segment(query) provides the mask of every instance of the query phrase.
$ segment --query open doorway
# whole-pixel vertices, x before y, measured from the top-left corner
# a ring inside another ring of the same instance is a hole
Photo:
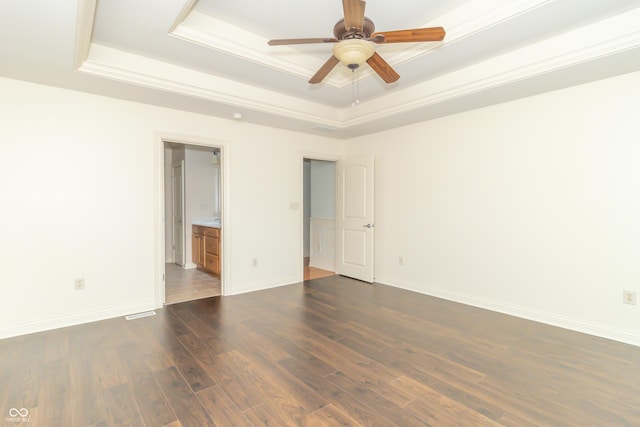
[[[164,214],[165,222],[164,237],[165,304],[170,304],[221,295],[221,265],[221,242],[222,238],[221,221],[222,204],[221,183],[221,163],[222,157],[220,148],[172,142],[164,142]]]
[[[336,226],[335,222],[336,200],[335,184],[336,180],[336,161],[319,160],[303,158],[303,245],[304,249],[303,258],[304,281],[335,275],[336,245]]]

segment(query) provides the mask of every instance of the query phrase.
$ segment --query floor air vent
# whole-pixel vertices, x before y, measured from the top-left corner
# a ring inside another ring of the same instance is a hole
[[[152,316],[156,315],[156,312],[154,311],[145,311],[147,312],[143,312],[126,316],[125,317],[126,320],[132,320],[150,316]]]

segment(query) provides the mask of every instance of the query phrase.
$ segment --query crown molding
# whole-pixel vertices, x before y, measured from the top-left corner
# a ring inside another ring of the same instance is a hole
[[[449,73],[401,90],[395,90],[375,99],[363,102],[356,107],[338,109],[300,98],[287,95],[96,44],[89,44],[97,0],[81,0],[79,6],[76,40],[76,61],[80,61],[79,71],[101,77],[256,111],[314,124],[318,128],[340,131],[463,97],[516,82],[521,81],[640,47],[640,7],[610,18]],[[473,16],[468,9],[452,11],[461,18],[463,12],[470,15],[450,30],[452,43],[508,18],[546,4],[548,0],[522,1],[512,3],[494,1],[498,6],[482,17]],[[255,41],[236,47],[236,39],[232,41],[224,39],[224,48],[236,55],[250,54]],[[191,33],[192,27],[177,24],[176,29],[182,35],[191,34],[192,39],[202,32]],[[195,16],[199,19],[206,16],[191,12],[191,7],[182,9],[187,21]],[[260,38],[263,56],[273,61],[273,53],[269,53],[265,40]],[[301,67],[297,72],[308,73],[308,69]]]
[[[87,58],[90,50],[91,40],[95,18],[95,14],[97,5],[97,0],[78,0],[75,38],[74,61],[74,68],[78,69]]]
[[[169,34],[173,33],[176,29],[188,16],[193,10],[198,1],[199,0],[186,0],[185,4],[171,26],[168,31]]]
[[[467,38],[472,37],[496,25],[532,11],[551,2],[553,0],[512,0],[507,2],[500,0],[481,1],[483,13],[478,13],[478,7],[475,2],[471,2],[420,26],[425,27],[441,26],[446,28],[446,36],[442,43],[431,43],[425,44],[413,43],[401,44],[402,48],[389,55],[384,56],[391,65],[398,65],[429,54],[445,45],[451,45]],[[417,45],[421,45],[422,49],[415,49]]]
[[[295,75],[304,78],[309,78],[324,62],[312,56],[305,56],[305,61],[293,61],[284,59],[284,57],[301,57],[300,52],[291,47],[285,46],[272,47],[267,44],[268,40],[255,34],[211,17],[193,10],[169,35],[188,42],[193,43],[280,71]],[[333,82],[337,79],[326,80],[328,85],[336,87],[341,87]]]
[[[640,30],[637,25],[640,20],[640,9],[635,10],[573,31],[462,69],[387,95],[383,98],[361,103],[355,111],[345,108],[344,113],[348,115],[343,122],[343,127],[347,128],[415,110],[512,83],[524,80],[633,49],[640,48]],[[609,34],[608,38],[602,42],[602,34]]]
[[[292,119],[314,123],[333,128],[340,127],[339,115],[335,108],[230,80],[134,54],[92,43],[89,57],[78,70],[82,72],[96,76],[203,99],[210,101],[287,117]]]
[[[297,49],[287,46],[267,46],[268,39],[199,12],[193,9],[196,3],[192,0],[171,28],[170,35],[184,40],[283,72],[295,75],[306,79],[313,75],[325,61],[310,55],[302,54]],[[445,41],[426,44],[410,43],[399,45],[384,45],[388,49],[392,50],[385,53],[385,60],[392,66],[407,62],[429,54],[444,45],[450,45],[474,35],[500,23],[549,3],[552,0],[483,0],[482,5],[483,14],[478,14],[478,7],[473,1],[423,25],[420,27],[444,26],[448,29]],[[332,72],[322,83],[341,90],[352,84],[352,77]],[[368,67],[358,72],[358,79],[362,80],[376,75]],[[422,49],[415,49],[416,45],[420,45]],[[288,60],[284,57],[298,60]]]

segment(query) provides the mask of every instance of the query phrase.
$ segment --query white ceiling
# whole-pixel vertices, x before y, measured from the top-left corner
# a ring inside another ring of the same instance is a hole
[[[330,56],[332,44],[268,47],[269,38],[332,37],[333,26],[342,16],[341,0],[304,1],[288,0],[161,0],[28,0],[4,2],[0,5],[0,76],[37,82],[227,118],[239,111],[245,121],[339,138],[352,137],[640,69],[640,0],[446,0],[368,0],[365,14],[374,21],[378,31],[435,26],[442,26],[448,31],[444,41],[433,43],[380,45],[376,49],[401,76],[399,81],[388,86],[365,66],[355,74],[360,103],[353,107],[353,74],[345,67],[339,64],[320,85],[309,85],[307,81]]]

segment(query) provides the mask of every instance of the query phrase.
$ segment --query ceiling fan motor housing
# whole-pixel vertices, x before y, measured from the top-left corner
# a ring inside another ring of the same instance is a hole
[[[347,29],[345,26],[345,22],[344,18],[339,20],[335,25],[333,31],[335,38],[339,40],[352,39],[360,39],[369,38],[371,34],[373,34],[375,30],[375,25],[368,17],[364,17],[363,27],[360,31],[355,28]]]

